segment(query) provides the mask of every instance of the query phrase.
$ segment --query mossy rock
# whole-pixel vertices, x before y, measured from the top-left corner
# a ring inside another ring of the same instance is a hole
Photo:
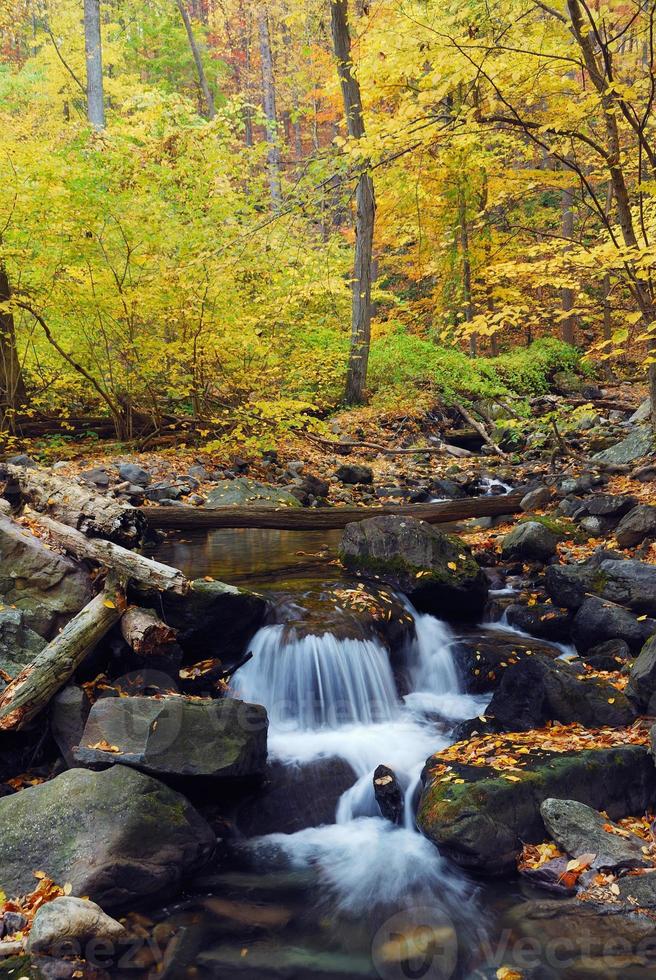
[[[486,875],[512,874],[524,843],[539,843],[548,836],[539,809],[546,798],[572,799],[607,812],[612,820],[650,810],[656,799],[656,774],[653,761],[646,746],[622,745],[617,747],[592,749],[562,753],[534,750],[527,756],[517,756],[523,766],[516,771],[504,772],[491,767],[449,762],[451,770],[445,773],[440,753],[428,760],[423,775],[423,788],[417,820],[420,829],[442,852],[464,868]]]
[[[466,545],[455,535],[450,535],[423,521],[401,516],[382,516],[346,525],[341,544],[340,555],[344,566],[369,578],[381,581],[406,594],[419,610],[454,619],[470,620],[479,618],[487,599],[488,587],[486,577]]]

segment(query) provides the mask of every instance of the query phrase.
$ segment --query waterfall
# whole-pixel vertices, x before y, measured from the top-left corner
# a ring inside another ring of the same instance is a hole
[[[239,671],[237,681],[238,695],[245,700],[263,704],[267,709],[273,729],[309,731],[352,724],[370,725],[394,719],[400,710],[387,651],[380,641],[372,639],[339,638],[329,632],[318,635],[301,636],[281,624],[261,628],[250,645],[254,658]]]

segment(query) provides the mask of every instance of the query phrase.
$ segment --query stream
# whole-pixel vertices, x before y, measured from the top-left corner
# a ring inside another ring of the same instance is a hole
[[[405,644],[401,658],[392,658],[380,637],[353,628],[353,614],[340,605],[340,588],[358,588],[334,560],[341,532],[295,532],[252,530],[224,530],[161,543],[156,556],[195,578],[209,576],[259,591],[270,599],[272,615],[247,646],[254,656],[233,678],[231,695],[266,706],[269,716],[269,761],[291,780],[277,801],[283,826],[302,824],[292,832],[267,832],[228,841],[220,872],[203,876],[197,885],[208,893],[202,911],[172,913],[172,923],[185,926],[182,958],[170,976],[182,976],[192,963],[198,977],[293,978],[304,980],[340,978],[448,978],[486,976],[475,969],[503,964],[493,951],[500,909],[519,900],[520,886],[515,883],[479,885],[446,860],[415,828],[414,817],[422,768],[429,755],[450,744],[453,724],[483,713],[490,696],[463,694],[456,662],[459,628],[415,611],[404,597],[398,597],[414,623],[414,638]],[[372,773],[381,762],[395,771],[406,802],[400,826],[383,818],[374,794]],[[313,826],[296,813],[317,793],[328,796],[329,818]],[[256,803],[249,825],[262,820]],[[490,632],[505,628],[491,623]]]

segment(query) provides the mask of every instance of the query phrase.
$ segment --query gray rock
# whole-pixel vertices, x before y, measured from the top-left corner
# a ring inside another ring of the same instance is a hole
[[[640,466],[630,474],[631,478],[640,482],[652,482],[656,481],[656,464],[652,463],[648,463],[648,464]]]
[[[119,465],[118,470],[121,479],[135,485],[145,488],[149,486],[151,482],[151,475],[145,468],[133,463],[124,463]]]
[[[348,485],[369,484],[373,483],[373,470],[369,467],[357,464],[344,464],[337,469],[336,473],[337,479],[341,482]]]
[[[160,503],[178,501],[183,495],[183,488],[173,483],[160,481],[147,487],[144,491],[144,497],[149,501]]]
[[[640,710],[650,714],[654,714],[656,689],[656,636],[652,636],[644,645],[633,665],[630,674],[627,695],[634,700]]]
[[[584,601],[587,594],[592,591],[597,570],[594,566],[587,564],[568,564],[560,565],[554,564],[547,568],[545,578],[545,588],[555,605],[572,609],[578,609]]]
[[[583,500],[583,502],[589,515],[613,518],[621,518],[636,506],[638,501],[634,496],[628,495],[596,494]]]
[[[388,516],[372,518],[347,525],[341,541],[341,558],[346,567],[388,584],[406,594],[419,610],[453,618],[476,619],[482,613],[488,592],[488,581],[468,548],[460,539],[422,521],[411,518]]]
[[[643,852],[644,842],[640,837],[622,830],[620,836],[606,829],[609,825],[617,830],[621,829],[591,807],[577,801],[549,798],[542,803],[540,811],[547,830],[554,841],[574,858],[587,854],[595,854],[595,859],[591,866],[596,869],[617,870],[631,868],[646,867],[650,865]]]
[[[625,605],[636,612],[656,614],[656,566],[634,559],[628,560],[606,559],[599,564],[598,572],[592,583],[592,590],[608,600]]]
[[[519,603],[514,603],[506,608],[506,617],[509,624],[517,629],[536,637],[553,642],[565,643],[569,641],[571,632],[572,620],[571,613],[545,603],[540,603],[530,606]]]
[[[542,509],[548,505],[551,499],[551,492],[547,486],[539,486],[527,493],[522,499],[520,503],[521,511],[528,512]]]
[[[382,764],[376,768],[373,778],[374,793],[376,801],[384,818],[397,825],[403,823],[404,805],[404,793],[393,770]]]
[[[643,400],[638,408],[629,419],[630,423],[635,424],[644,423],[649,421],[651,414],[651,399],[648,397]]]
[[[68,767],[73,769],[76,765],[74,753],[80,743],[91,706],[90,702],[83,688],[74,684],[70,684],[55,696],[51,704],[50,717],[51,733]]]
[[[28,468],[38,468],[38,464],[31,456],[24,454],[19,454],[8,458],[6,462],[11,465],[22,466]]]
[[[210,827],[183,796],[137,770],[117,765],[100,773],[74,768],[47,782],[0,799],[0,838],[2,842],[2,864],[0,868],[0,886],[8,895],[28,894],[34,887],[33,870],[42,870],[57,883],[71,882],[73,895],[88,896],[107,910],[165,892],[167,899],[184,878],[204,866],[212,855],[216,839]]]
[[[81,478],[86,482],[91,484],[99,488],[107,488],[110,483],[110,473],[103,467],[95,467],[80,474]]]
[[[14,678],[22,669],[26,665],[31,662],[46,644],[46,640],[24,624],[24,614],[20,609],[0,608],[0,670]],[[0,680],[0,689],[5,683]]]
[[[501,682],[485,712],[485,717],[491,721],[496,731],[526,731],[539,728],[552,720],[563,724],[578,723],[592,727],[626,727],[635,720],[636,713],[626,695],[607,683],[583,678],[576,667],[540,654],[535,654],[524,658],[503,672]]]
[[[502,554],[505,559],[515,559],[546,562],[555,555],[558,543],[562,537],[537,521],[527,521],[517,525],[509,534],[505,535],[502,541]]]
[[[637,427],[630,435],[620,442],[596,454],[592,457],[595,461],[617,464],[631,463],[652,451],[654,447],[653,433],[649,427]]]
[[[200,482],[206,482],[211,481],[212,477],[211,473],[201,464],[194,464],[188,468],[188,474]]]
[[[231,699],[192,701],[179,697],[157,699],[146,697],[100,699],[92,706],[75,759],[85,765],[118,763],[135,767],[152,775],[183,777],[240,778],[262,774],[266,763],[268,718],[264,707]],[[120,750],[111,752],[93,747],[104,741]]]
[[[656,632],[656,621],[647,619],[641,621],[629,611],[622,607],[596,596],[589,596],[583,603],[575,616],[572,633],[573,640],[579,652],[584,652],[602,642],[613,639],[623,639],[633,651],[639,650],[649,637]]]
[[[295,507],[301,506],[299,500],[287,490],[273,485],[265,484],[243,477],[239,477],[232,480],[219,481],[214,489],[208,493],[205,507],[214,508],[229,506],[245,506],[252,505],[266,507],[286,506]]]
[[[96,904],[89,900],[72,896],[62,896],[41,906],[34,917],[26,946],[29,953],[47,953],[57,958],[68,956],[84,956],[86,947],[95,940],[111,943],[119,943],[127,939],[127,931],[123,925],[109,916]]]
[[[589,515],[584,517],[580,522],[580,529],[591,537],[598,538],[604,537],[612,531],[615,525],[615,519]]]
[[[5,603],[16,606],[23,614],[23,624],[41,635],[48,637],[55,629],[80,610],[90,599],[92,594],[90,577],[72,561],[47,548],[41,540],[5,517],[0,517],[0,596],[4,596]]]
[[[631,652],[629,646],[624,640],[612,639],[599,644],[586,651],[584,658],[585,662],[597,670],[606,671],[615,671],[622,668],[631,658]]]
[[[631,548],[641,544],[644,538],[656,536],[656,507],[646,504],[640,504],[632,509],[620,522],[616,530],[616,538],[621,548]]]

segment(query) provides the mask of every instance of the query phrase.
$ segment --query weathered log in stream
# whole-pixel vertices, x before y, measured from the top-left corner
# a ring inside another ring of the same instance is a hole
[[[433,524],[450,523],[469,519],[517,513],[526,492],[525,488],[506,495],[480,497],[445,501],[437,503],[398,505],[375,507],[277,508],[244,507],[196,508],[187,506],[147,507],[139,508],[151,528],[186,530],[194,529],[247,528],[294,530],[321,530],[340,529],[351,523],[379,516],[395,516],[412,517]]]
[[[0,731],[21,730],[45,707],[54,695],[70,678],[87,655],[121,617],[125,609],[125,598],[119,587],[108,581],[104,591],[97,595],[85,606],[19,675],[12,680],[0,695]]]
[[[135,653],[140,656],[149,656],[171,647],[176,643],[177,635],[177,630],[169,626],[161,620],[153,610],[142,608],[138,606],[130,606],[121,619],[121,632],[125,640]]]
[[[71,478],[64,479],[36,469],[12,465],[1,465],[0,477],[8,481],[5,493],[18,493],[34,510],[48,515],[92,537],[105,538],[118,544],[135,547],[142,542],[146,525],[140,510],[107,495],[102,495]]]
[[[147,588],[184,595],[189,591],[190,584],[181,571],[171,566],[161,563],[106,540],[99,538],[88,538],[81,532],[41,514],[32,515],[38,524],[47,530],[53,542],[77,558],[88,559],[108,567],[125,578],[134,581]]]

